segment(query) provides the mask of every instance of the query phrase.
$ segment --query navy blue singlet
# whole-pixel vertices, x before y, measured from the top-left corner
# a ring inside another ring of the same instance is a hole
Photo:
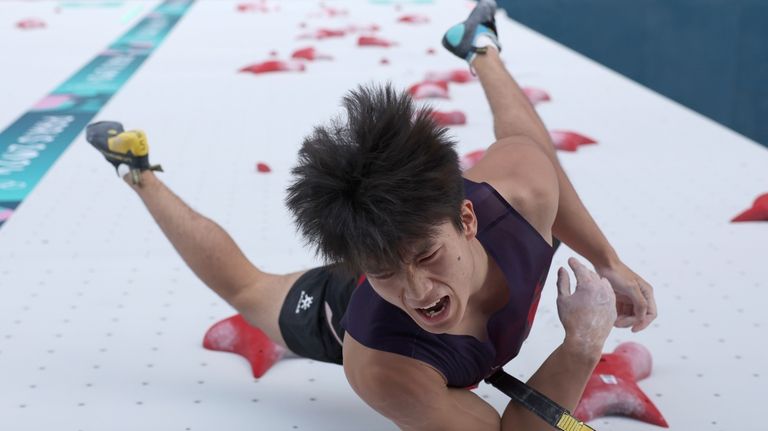
[[[381,298],[366,279],[355,289],[341,324],[354,339],[369,348],[399,354],[425,362],[442,373],[451,387],[463,388],[475,385],[516,356],[529,333],[554,251],[541,235],[488,183],[476,183],[464,178],[465,196],[473,203],[478,223],[477,238],[502,271],[510,291],[510,301],[490,317],[487,327],[489,341],[483,342],[469,335],[433,334],[421,329],[405,312]]]

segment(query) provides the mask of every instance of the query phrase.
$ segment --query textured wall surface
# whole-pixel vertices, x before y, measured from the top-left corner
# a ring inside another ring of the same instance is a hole
[[[136,196],[80,134],[0,230],[0,430],[17,431],[373,431],[397,429],[361,401],[347,384],[341,367],[300,358],[281,361],[257,380],[245,360],[235,355],[202,349],[203,334],[213,323],[235,312],[190,272]],[[653,354],[653,374],[639,383],[675,430],[762,430],[754,415],[764,408],[768,353],[758,340],[766,337],[768,286],[763,270],[768,252],[767,223],[729,223],[768,185],[768,151],[757,144],[498,14],[505,64],[523,86],[546,90],[552,99],[536,106],[548,128],[581,132],[599,142],[559,155],[579,194],[624,261],[655,286],[660,317],[645,331],[613,330],[605,350],[630,340],[644,344]],[[389,80],[402,89],[421,81],[429,72],[467,71],[466,65],[438,46],[444,30],[466,16],[472,4],[455,1],[334,1],[329,4],[348,13],[334,15],[315,0],[267,2],[268,11],[237,12],[238,1],[198,1],[145,63],[97,115],[96,120],[117,120],[148,132],[152,161],[166,168],[159,177],[186,202],[227,230],[254,264],[267,271],[279,273],[309,268],[319,263],[297,235],[283,201],[303,136],[338,112],[342,95],[359,83]],[[57,13],[58,1],[0,2],[0,55],[14,67],[0,69],[0,129],[8,125],[154,9],[158,1],[87,3],[116,6],[64,8]],[[504,367],[511,374],[526,379],[564,339],[556,307],[555,271],[576,253],[564,246],[556,253],[532,331],[519,356]],[[443,111],[462,110],[468,123],[450,129],[461,155],[485,148],[494,141],[492,119],[480,83],[449,84],[449,98],[424,101]],[[305,62],[306,71],[256,75],[237,72],[240,68],[273,58],[287,60],[294,50],[310,46],[334,59]],[[347,29],[378,24],[378,37],[399,43],[391,48],[357,46],[358,32],[321,40],[297,38],[320,29]],[[610,417],[592,421],[599,431],[648,431],[660,428],[626,418]],[[474,392],[501,412],[510,398],[483,383]],[[14,24],[31,16],[47,21],[46,29],[21,31]],[[397,22],[403,14],[429,15],[429,22],[420,25]],[[257,171],[259,161],[271,166],[270,174]]]

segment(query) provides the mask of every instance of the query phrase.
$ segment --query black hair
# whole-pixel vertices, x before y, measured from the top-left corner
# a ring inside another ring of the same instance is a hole
[[[342,101],[347,116],[333,120],[327,125],[315,127],[312,133],[306,137],[300,150],[298,165],[291,171],[295,177],[289,188],[286,202],[293,215],[299,231],[325,260],[353,274],[375,270],[395,270],[408,258],[416,241],[434,239],[439,224],[450,221],[459,232],[462,228],[460,208],[464,198],[463,181],[454,142],[447,136],[447,129],[436,125],[430,108],[416,108],[412,99],[406,92],[397,92],[390,84],[360,86],[348,93]]]

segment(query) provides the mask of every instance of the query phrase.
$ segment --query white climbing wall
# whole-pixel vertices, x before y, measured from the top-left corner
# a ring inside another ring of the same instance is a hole
[[[176,430],[391,430],[396,428],[355,397],[338,366],[297,359],[282,361],[259,380],[252,379],[246,361],[235,355],[203,350],[201,337],[211,324],[234,313],[187,269],[136,198],[81,136],[63,155],[9,221],[0,228],[0,431]],[[553,99],[537,107],[549,127],[583,133],[600,142],[560,156],[578,191],[625,261],[655,286],[660,316],[650,329],[638,334],[615,329],[607,349],[629,340],[647,345],[654,357],[654,373],[640,384],[675,430],[764,430],[757,417],[766,399],[768,353],[759,344],[766,339],[768,284],[762,271],[768,254],[768,223],[729,224],[729,220],[768,189],[768,150],[505,18],[502,11],[498,21],[505,61],[522,85],[546,89]],[[237,12],[237,1],[198,1],[157,50],[96,118],[121,120],[128,128],[144,128],[150,137],[152,160],[167,169],[161,178],[186,201],[227,229],[256,264],[275,273],[307,268],[317,263],[296,235],[282,201],[302,135],[337,113],[341,96],[355,84],[388,80],[403,88],[422,80],[427,72],[460,69],[464,66],[438,45],[444,29],[465,17],[472,4],[459,1],[325,1],[267,2],[249,12]],[[157,1],[87,1],[0,1],[0,131],[151,11]],[[451,129],[463,154],[492,143],[491,118],[478,83],[450,84],[451,99],[432,101],[439,109],[465,111],[469,124]],[[526,378],[561,340],[551,276],[532,332],[519,357],[506,366],[507,372]],[[306,71],[259,75],[238,73],[239,68],[270,59],[271,51],[284,60],[296,49],[311,46],[334,59],[306,63]],[[356,47],[358,33],[324,40],[296,39],[321,28],[366,27],[376,23],[381,29],[375,36],[400,43],[393,48]],[[651,430],[657,427],[624,418],[601,418],[591,423],[599,430]],[[483,384],[476,392],[501,411],[507,397]],[[44,29],[20,30],[14,24],[26,18],[43,19]],[[428,15],[430,22],[419,25],[396,22],[404,14]],[[563,247],[556,256],[553,271],[573,253]],[[269,175],[256,172],[258,161],[271,166]],[[328,7],[348,13],[330,14]]]

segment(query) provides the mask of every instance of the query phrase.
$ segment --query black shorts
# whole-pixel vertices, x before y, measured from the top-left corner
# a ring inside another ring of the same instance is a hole
[[[327,266],[310,270],[304,274],[294,283],[286,297],[279,316],[279,328],[288,348],[293,352],[300,356],[321,361],[342,364],[342,344],[344,332],[340,324],[341,319],[346,311],[349,301],[358,281],[355,277],[341,275],[341,273]]]

